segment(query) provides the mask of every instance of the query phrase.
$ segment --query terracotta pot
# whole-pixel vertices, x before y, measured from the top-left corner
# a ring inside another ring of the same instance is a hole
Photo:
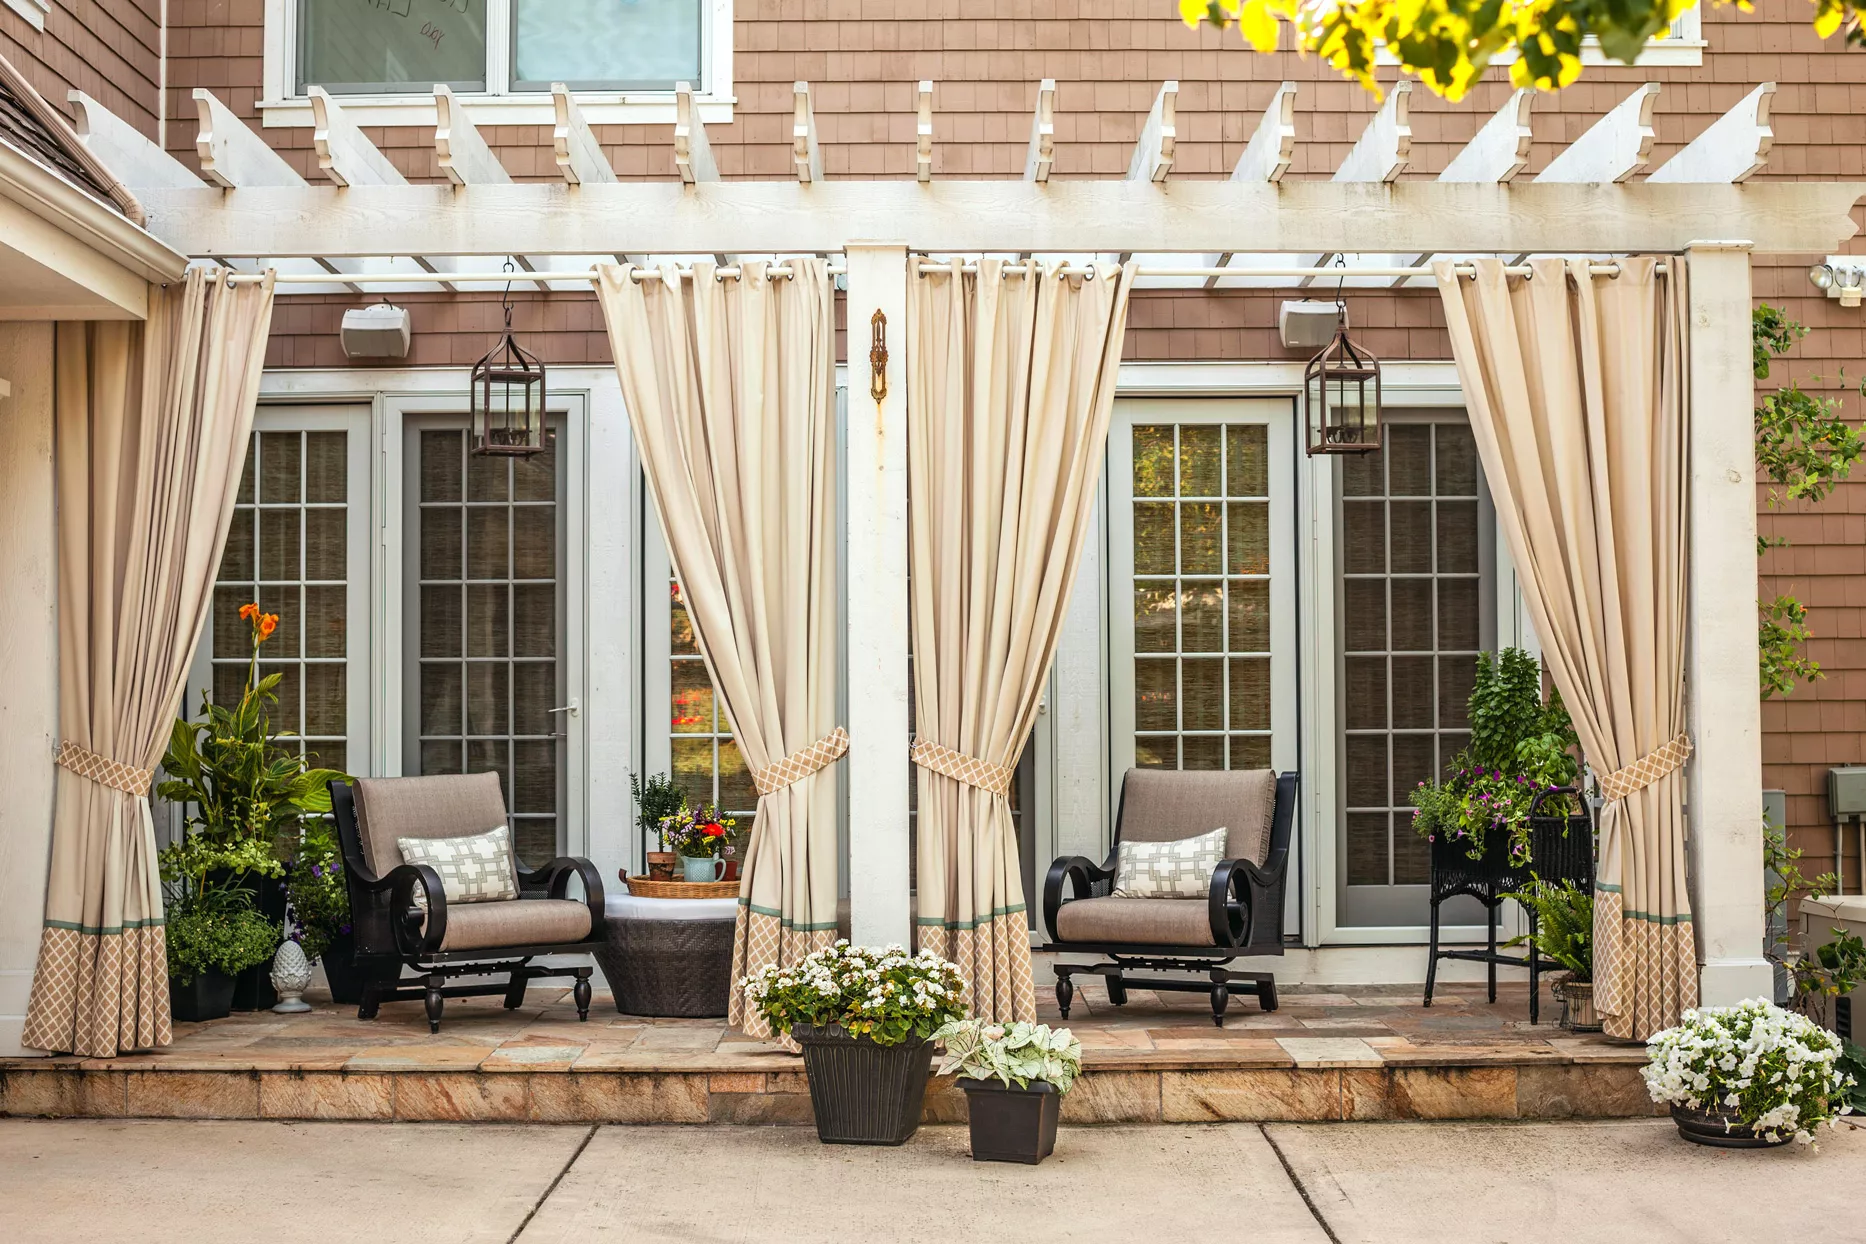
[[[649,878],[657,880],[676,880],[676,872],[679,867],[679,858],[676,852],[656,851],[646,853],[646,859]]]

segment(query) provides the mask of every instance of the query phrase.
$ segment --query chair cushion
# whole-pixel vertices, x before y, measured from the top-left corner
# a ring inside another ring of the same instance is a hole
[[[360,848],[377,877],[383,877],[404,861],[397,841],[402,838],[448,838],[483,832],[491,827],[508,823],[497,772],[464,775],[439,775],[397,778],[357,778],[353,786]]]
[[[1180,840],[1163,842],[1123,841],[1118,844],[1113,896],[1131,898],[1195,899],[1208,897],[1213,873],[1222,858],[1228,832],[1221,826],[1207,833]]]
[[[1247,859],[1260,865],[1267,861],[1275,802],[1276,776],[1274,770],[1236,771],[1183,771],[1131,768],[1125,776],[1117,836],[1120,843],[1183,840],[1224,826],[1228,831],[1224,859]]]
[[[430,865],[439,875],[448,905],[518,899],[509,829],[502,824],[481,834],[450,838],[398,838],[397,843],[404,863]],[[423,888],[415,887],[415,905],[425,907],[427,896]]]
[[[1161,901],[1143,898],[1102,897],[1072,900],[1063,904],[1057,912],[1055,933],[1057,942],[1152,944],[1183,946],[1215,946],[1210,926],[1209,907],[1206,903]]]
[[[559,945],[586,941],[591,930],[589,907],[583,902],[564,899],[516,899],[508,901],[471,904],[447,908],[447,925],[440,951],[456,951],[537,945]]]

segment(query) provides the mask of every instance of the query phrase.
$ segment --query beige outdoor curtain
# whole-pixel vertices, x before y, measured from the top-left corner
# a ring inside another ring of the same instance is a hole
[[[1019,849],[1007,796],[1013,768],[1029,735],[1048,676],[1094,503],[1114,397],[1133,270],[1096,265],[1092,276],[1065,275],[1055,266],[1027,275],[1006,274],[1000,261],[985,260],[969,275],[958,264],[930,274],[910,266],[907,306],[909,525],[918,807],[916,858],[918,944],[957,962],[970,984],[972,1013],[996,1020],[1036,1018]]]
[[[1671,1024],[1697,1000],[1696,956],[1687,890],[1682,766],[1690,748],[1684,712],[1686,436],[1684,260],[1672,256],[1663,275],[1652,258],[1621,259],[1617,276],[1591,276],[1587,261],[1537,260],[1531,278],[1509,278],[1497,260],[1478,260],[1475,279],[1459,278],[1449,261],[1434,264],[1475,439],[1550,673],[1573,716],[1582,747],[1603,788],[1595,927],[1595,999],[1609,1035],[1637,1040]]]
[[[732,979],[768,965],[790,963],[835,941],[837,926],[837,791],[827,765],[847,749],[847,735],[835,721],[837,660],[834,293],[825,262],[792,258],[786,279],[762,263],[746,263],[737,279],[719,279],[712,264],[695,264],[688,282],[672,267],[642,272],[608,265],[600,273],[599,295],[648,484],[701,653],[759,797],[755,824],[743,862]],[[771,1032],[734,989],[729,1020],[762,1037]]]
[[[22,1041],[28,1048],[98,1057],[168,1044],[171,1038],[162,898],[147,794],[185,690],[186,673],[203,627],[247,449],[273,304],[272,281],[230,286],[221,270],[192,269],[180,283],[150,291],[147,321],[59,323],[55,341],[55,439],[58,515],[60,744],[50,873],[43,934]]]

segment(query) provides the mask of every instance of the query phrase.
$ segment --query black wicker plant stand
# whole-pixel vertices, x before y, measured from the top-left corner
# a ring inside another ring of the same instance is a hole
[[[1558,885],[1567,880],[1584,889],[1591,888],[1594,876],[1594,838],[1592,816],[1586,811],[1567,817],[1537,815],[1544,800],[1559,795],[1580,796],[1574,788],[1557,788],[1538,795],[1531,806],[1531,858],[1524,862],[1511,862],[1507,834],[1489,834],[1483,858],[1471,859],[1461,845],[1442,836],[1431,843],[1430,902],[1430,953],[1422,1005],[1431,1007],[1438,962],[1447,959],[1487,964],[1489,1002],[1497,1001],[1497,966],[1527,967],[1530,975],[1530,1023],[1539,1023],[1541,960],[1532,943],[1526,954],[1501,953],[1497,946],[1498,910],[1509,893],[1522,888],[1535,877]],[[1486,906],[1488,945],[1486,950],[1440,949],[1440,904],[1458,895],[1473,897]],[[1531,935],[1538,929],[1535,911],[1525,908]]]

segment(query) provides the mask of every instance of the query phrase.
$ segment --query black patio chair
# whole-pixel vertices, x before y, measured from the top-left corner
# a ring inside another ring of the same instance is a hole
[[[1225,965],[1242,956],[1282,955],[1285,877],[1297,795],[1298,775],[1269,770],[1197,772],[1131,769],[1125,775],[1115,830],[1116,846],[1101,866],[1081,856],[1058,858],[1050,868],[1044,887],[1043,914],[1051,939],[1044,951],[1107,956],[1107,963],[1057,963],[1056,995],[1063,1018],[1068,1019],[1077,974],[1103,976],[1112,1004],[1125,1006],[1128,986],[1178,992],[1209,992],[1214,1023],[1221,1027],[1231,996],[1255,996],[1265,1012],[1278,1008],[1274,974],[1231,971]],[[1206,900],[1112,897],[1119,841],[1177,841],[1222,827],[1227,830],[1226,856],[1214,871]],[[1130,975],[1136,971],[1205,972],[1207,980]]]
[[[431,1033],[439,1030],[445,997],[504,995],[506,1009],[521,1006],[530,980],[571,977],[579,1020],[588,1020],[592,966],[556,967],[531,963],[538,956],[593,952],[605,944],[604,893],[599,873],[587,859],[560,857],[533,872],[514,865],[518,899],[448,904],[438,872],[427,864],[404,864],[396,839],[457,837],[508,824],[497,773],[358,779],[354,786],[334,781],[329,784],[344,863],[358,967],[364,980],[359,1019],[374,1019],[382,1001],[423,999]],[[447,984],[451,978],[505,975],[505,983]],[[582,878],[584,898],[567,898],[571,878]],[[427,896],[425,912],[413,902],[417,887]]]

